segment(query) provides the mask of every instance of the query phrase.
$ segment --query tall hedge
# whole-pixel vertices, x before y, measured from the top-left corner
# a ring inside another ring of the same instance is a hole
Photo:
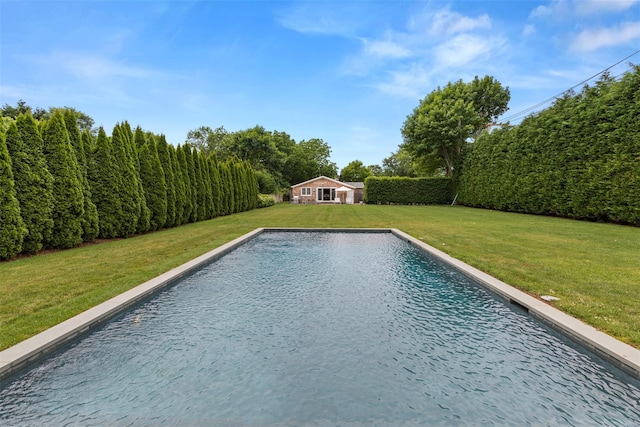
[[[422,205],[433,204],[445,204],[450,203],[453,199],[453,184],[451,178],[420,178],[398,177],[380,177],[370,176],[365,179],[364,196],[365,203],[376,204],[418,204]]]
[[[185,201],[183,212],[183,223],[189,223],[193,209],[193,193],[190,173],[189,168],[189,164],[187,160],[187,156],[189,152],[188,144],[181,147],[179,145],[176,151],[177,159],[177,164],[181,171],[181,176],[184,183]]]
[[[44,241],[48,239],[51,235],[53,224],[52,210],[53,206],[53,179],[48,169],[43,152],[43,140],[38,131],[37,124],[30,113],[18,115],[15,123],[7,131],[7,144],[12,161],[16,192],[20,205],[21,215],[28,232],[24,239],[22,246],[22,253],[35,253],[42,249]]]
[[[92,199],[91,191],[87,175],[87,162],[83,139],[77,124],[76,115],[70,110],[65,110],[63,114],[67,131],[79,165],[78,178],[82,185],[83,195],[83,207],[84,213],[82,219],[82,225],[83,233],[82,237],[84,242],[92,241],[98,236],[98,218],[97,209]]]
[[[171,149],[169,153],[171,157],[171,162],[173,166],[175,183],[176,197],[176,210],[174,222],[174,226],[182,225],[185,221],[185,211],[187,203],[187,191],[183,171],[179,162],[178,157],[177,149]]]
[[[0,132],[0,236],[0,260],[4,260],[9,259],[18,254],[22,249],[23,238],[28,231],[24,224],[20,214],[20,206],[16,194],[13,174],[11,166],[11,161],[5,140],[4,132]]]
[[[48,168],[53,178],[53,204],[52,215],[54,223],[52,233],[47,242],[47,246],[53,248],[68,248],[82,244],[84,207],[84,199],[80,168],[73,150],[65,124],[62,112],[56,110],[46,124],[43,135],[44,147],[43,151],[46,159]]]
[[[559,99],[549,108],[524,120],[520,125],[499,130],[484,136],[471,146],[464,160],[459,185],[459,201],[467,205],[519,212],[561,216],[579,219],[598,220],[640,225],[640,120],[640,67],[635,67],[633,72],[627,73],[619,82],[606,75],[593,86],[587,86],[578,94],[569,94]]]
[[[158,139],[157,144],[157,148],[159,157],[165,177],[167,189],[167,210],[166,227],[172,227],[175,225],[176,213],[176,197],[175,178],[174,167],[170,151],[173,147],[167,144],[165,136],[161,135]]]
[[[145,189],[147,204],[150,210],[150,230],[156,230],[163,228],[166,224],[167,208],[167,189],[164,172],[162,168],[156,147],[156,142],[152,139],[143,142],[139,151],[140,159],[140,174],[141,180]],[[140,135],[135,140],[140,143]]]
[[[107,136],[103,128],[99,127],[97,139],[88,163],[88,176],[92,191],[93,200],[97,208],[99,220],[99,236],[102,238],[113,238],[120,236],[120,223],[122,215],[122,204],[118,193],[119,183],[119,178],[114,159],[111,141]]]

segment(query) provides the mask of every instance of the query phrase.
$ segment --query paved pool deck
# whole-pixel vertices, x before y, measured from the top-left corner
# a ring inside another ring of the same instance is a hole
[[[640,379],[640,351],[564,313],[543,301],[537,299],[397,229],[379,228],[351,228],[347,229],[323,228],[258,228],[213,250],[125,292],[9,348],[0,352],[0,381],[18,372],[131,307],[170,286],[183,277],[212,262],[262,233],[267,232],[298,231],[372,233],[390,233],[434,256],[475,280],[510,303],[516,305],[533,316],[634,377]]]

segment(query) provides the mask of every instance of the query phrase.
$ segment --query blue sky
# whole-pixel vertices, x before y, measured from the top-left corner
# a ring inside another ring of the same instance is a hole
[[[10,1],[0,1],[0,104],[14,105],[21,98],[34,107],[69,106],[85,112],[110,133],[116,122],[125,120],[156,133],[164,133],[171,144],[183,143],[188,131],[203,125],[235,131],[258,125],[289,133],[296,141],[320,137],[332,147],[332,160],[341,168],[355,159],[378,165],[402,143],[400,129],[406,117],[429,92],[452,81],[491,74],[512,91],[507,118],[573,86],[640,49],[640,0],[466,1],[308,1]],[[613,76],[628,70],[627,62],[640,63],[640,53],[610,70]]]

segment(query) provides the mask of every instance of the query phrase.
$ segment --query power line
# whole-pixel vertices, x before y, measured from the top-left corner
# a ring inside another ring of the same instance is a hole
[[[586,83],[594,78],[599,76],[607,71],[623,62],[637,54],[640,53],[640,49],[624,58],[612,65],[599,72],[564,91],[536,104],[533,106],[504,118],[500,119],[504,122],[508,122],[518,117],[528,113],[535,110],[543,105],[548,103],[554,100],[568,92]]]

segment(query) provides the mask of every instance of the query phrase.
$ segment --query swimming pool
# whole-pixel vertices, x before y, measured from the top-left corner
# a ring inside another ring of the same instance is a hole
[[[3,384],[0,393],[0,425],[344,425],[632,425],[640,419],[640,383],[586,352],[461,274],[391,234],[329,233],[265,233],[262,234],[38,364],[31,370]]]

